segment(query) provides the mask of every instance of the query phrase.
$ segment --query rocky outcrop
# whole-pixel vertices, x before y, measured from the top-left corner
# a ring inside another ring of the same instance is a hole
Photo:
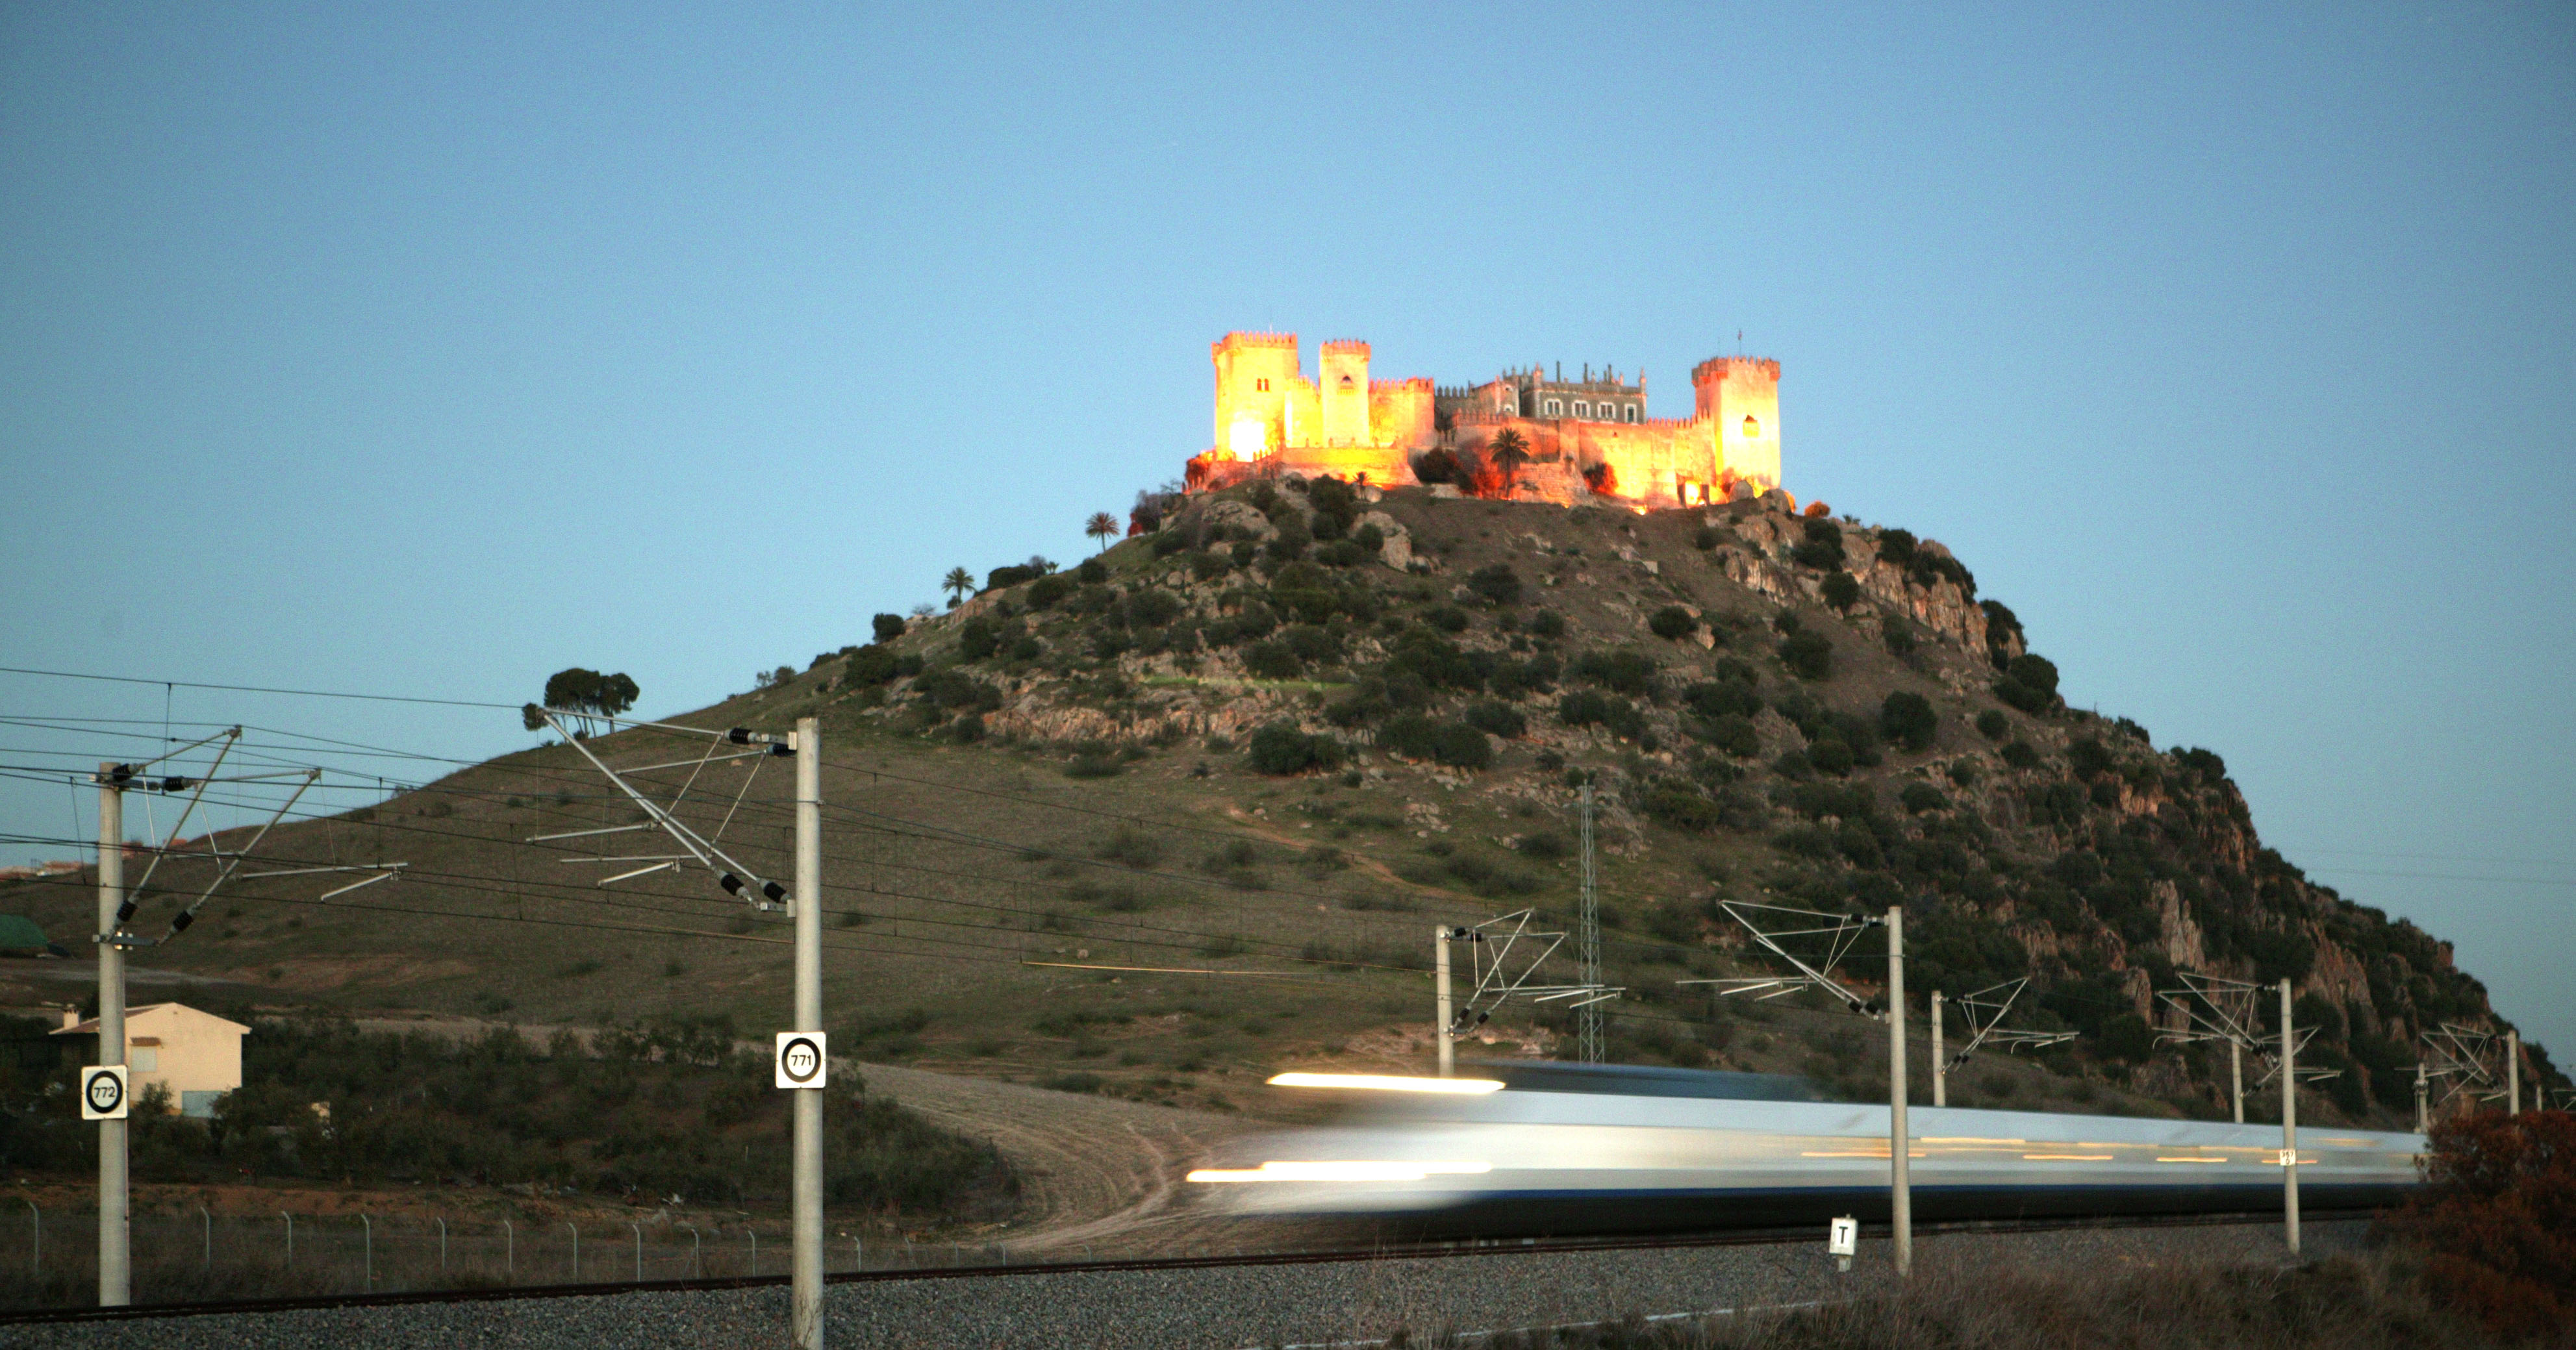
[[[1379,510],[1359,514],[1354,523],[1353,530],[1374,526],[1379,530],[1382,540],[1379,557],[1386,566],[1401,572],[1410,570],[1414,559],[1409,530],[1388,514]]]

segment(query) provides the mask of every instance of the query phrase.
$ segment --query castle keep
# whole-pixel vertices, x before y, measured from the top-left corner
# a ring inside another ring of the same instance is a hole
[[[1572,381],[1535,364],[1472,387],[1435,387],[1430,379],[1373,380],[1365,341],[1323,342],[1316,379],[1306,378],[1295,334],[1236,332],[1211,345],[1215,377],[1214,443],[1187,463],[1186,482],[1191,492],[1211,491],[1248,478],[1294,474],[1392,486],[1417,484],[1421,473],[1446,474],[1475,495],[1560,502],[1600,499],[1641,509],[1700,505],[1779,486],[1778,361],[1743,357],[1713,357],[1692,370],[1696,410],[1690,419],[1646,418],[1646,382],[1586,368]],[[1496,440],[1516,432],[1527,460],[1509,472],[1491,456]]]

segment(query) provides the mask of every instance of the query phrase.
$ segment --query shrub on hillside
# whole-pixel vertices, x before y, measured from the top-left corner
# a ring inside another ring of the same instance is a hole
[[[1051,608],[1078,589],[1074,579],[1061,573],[1054,573],[1037,579],[1030,585],[1027,598],[1030,609],[1041,611]]]
[[[1337,767],[1346,757],[1346,751],[1341,742],[1330,737],[1303,733],[1289,723],[1275,723],[1254,732],[1247,747],[1247,764],[1258,772],[1276,776],[1292,775],[1312,769]]]
[[[1801,565],[1822,570],[1841,568],[1846,559],[1839,526],[1830,518],[1806,518],[1802,523],[1802,541],[1792,548],[1792,559]]]
[[[1647,730],[1642,712],[1627,700],[1590,689],[1569,691],[1560,701],[1559,718],[1568,726],[1601,725],[1624,739],[1643,740]]]
[[[1803,630],[1791,633],[1779,646],[1779,655],[1785,667],[1799,678],[1810,681],[1823,681],[1832,677],[1834,667],[1832,642],[1822,634],[1812,631]]]
[[[1932,745],[1937,729],[1938,717],[1929,700],[1919,694],[1908,691],[1890,693],[1883,702],[1879,717],[1879,732],[1887,740],[1911,752],[1922,752]]]
[[[1526,722],[1522,713],[1507,704],[1491,701],[1479,701],[1465,708],[1464,719],[1467,724],[1481,731],[1498,737],[1511,738],[1519,737],[1525,732]]]
[[[1690,711],[1705,718],[1739,715],[1748,718],[1759,714],[1765,704],[1751,683],[1751,671],[1737,662],[1721,662],[1723,676],[1740,670],[1742,678],[1726,678],[1693,684],[1682,691],[1682,701]]]
[[[1469,576],[1468,588],[1490,603],[1500,607],[1518,603],[1522,590],[1522,582],[1508,564],[1496,563],[1478,569]]]
[[[2003,677],[1994,684],[1994,692],[2000,700],[2027,713],[2037,714],[2047,712],[2057,700],[2058,673],[2053,663],[2035,654],[2025,653],[2012,659],[2005,665]]]
[[[1829,574],[1824,580],[1821,587],[1822,596],[1827,604],[1838,611],[1847,611],[1860,599],[1861,590],[1855,578],[1847,571],[1838,570]]]
[[[962,659],[969,661],[980,661],[994,654],[999,644],[999,625],[989,618],[980,616],[966,621],[960,630],[959,650]]]
[[[1949,798],[1945,793],[1928,783],[1915,782],[1907,785],[1900,794],[1899,799],[1901,805],[1910,813],[1919,814],[1944,809],[1949,805]]]
[[[1758,730],[1750,718],[1738,713],[1728,713],[1700,721],[1690,729],[1698,738],[1731,756],[1738,758],[1751,758],[1760,754],[1760,740]]]
[[[1699,626],[1696,617],[1679,605],[1661,607],[1649,618],[1648,627],[1655,635],[1666,640],[1679,640],[1695,632]]]
[[[1255,678],[1281,680],[1296,678],[1303,671],[1304,663],[1294,649],[1285,641],[1274,640],[1255,643],[1244,648],[1241,657],[1246,672]]]
[[[1096,586],[1108,581],[1109,573],[1106,565],[1098,559],[1085,559],[1076,570],[1076,575],[1080,583],[1085,586]]]
[[[1990,740],[2000,740],[2009,733],[2010,727],[2008,718],[2000,710],[1988,709],[1979,713],[1975,721],[1976,729]]]
[[[1637,652],[1621,650],[1587,652],[1573,664],[1572,673],[1575,677],[1602,685],[1619,693],[1638,696],[1652,696],[1657,683],[1658,664],[1651,658]]]
[[[1880,559],[1901,570],[1909,569],[1916,559],[1916,538],[1908,531],[1901,528],[1890,528],[1880,531],[1877,537],[1877,551]]]
[[[2558,1110],[2514,1116],[2485,1112],[2436,1124],[2425,1163],[2426,1190],[2386,1222],[2389,1229],[2425,1249],[2424,1284],[2436,1301],[2473,1316],[2499,1337],[2544,1339],[2563,1335],[2576,1317],[2576,1114]]]
[[[2009,767],[2026,770],[2037,767],[2041,762],[2040,754],[2026,741],[2017,739],[2006,744],[2000,755]]]
[[[1719,804],[1697,791],[1677,785],[1668,785],[1649,790],[1639,803],[1648,816],[1674,828],[1695,833],[1713,832],[1725,823],[1725,812]]]
[[[898,662],[896,654],[882,646],[872,645],[855,650],[844,660],[843,681],[852,686],[872,686],[884,684],[896,677]]]
[[[872,619],[873,640],[878,643],[887,643],[902,637],[907,629],[907,620],[901,615],[889,613],[878,613]]]
[[[1531,615],[1525,625],[1533,636],[1550,639],[1562,636],[1565,631],[1565,624],[1562,616],[1552,611],[1541,610]]]

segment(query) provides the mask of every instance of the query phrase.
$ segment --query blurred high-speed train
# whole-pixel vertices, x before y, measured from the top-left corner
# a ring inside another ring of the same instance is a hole
[[[1751,1074],[1533,1063],[1467,1067],[1448,1080],[1283,1074],[1273,1083],[1343,1099],[1339,1123],[1249,1140],[1221,1165],[1190,1173],[1220,1207],[1242,1216],[1367,1218],[1421,1231],[1525,1235],[1769,1226],[1847,1215],[1883,1220],[1890,1214],[1889,1107],[1818,1102],[1800,1079]],[[1923,1220],[2279,1210],[2283,1191],[2279,1126],[1914,1106],[1909,1109],[1909,1166],[1913,1213]],[[2398,1202],[2416,1182],[2422,1135],[2303,1127],[2297,1157],[2303,1210],[2373,1207]]]

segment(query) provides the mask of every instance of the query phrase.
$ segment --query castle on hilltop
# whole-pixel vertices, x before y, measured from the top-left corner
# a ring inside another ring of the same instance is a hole
[[[1595,497],[1641,509],[1702,505],[1779,486],[1778,361],[1741,357],[1713,357],[1692,370],[1696,410],[1690,419],[1649,419],[1643,375],[1629,383],[1607,368],[1569,380],[1536,364],[1472,387],[1435,387],[1430,379],[1372,380],[1365,341],[1321,343],[1318,378],[1305,377],[1295,334],[1234,332],[1211,345],[1215,374],[1215,442],[1188,461],[1185,480],[1189,492],[1211,491],[1251,478],[1293,474],[1388,486],[1414,485],[1430,477],[1480,496],[1573,503]],[[1506,432],[1517,435],[1522,462],[1493,454]]]

